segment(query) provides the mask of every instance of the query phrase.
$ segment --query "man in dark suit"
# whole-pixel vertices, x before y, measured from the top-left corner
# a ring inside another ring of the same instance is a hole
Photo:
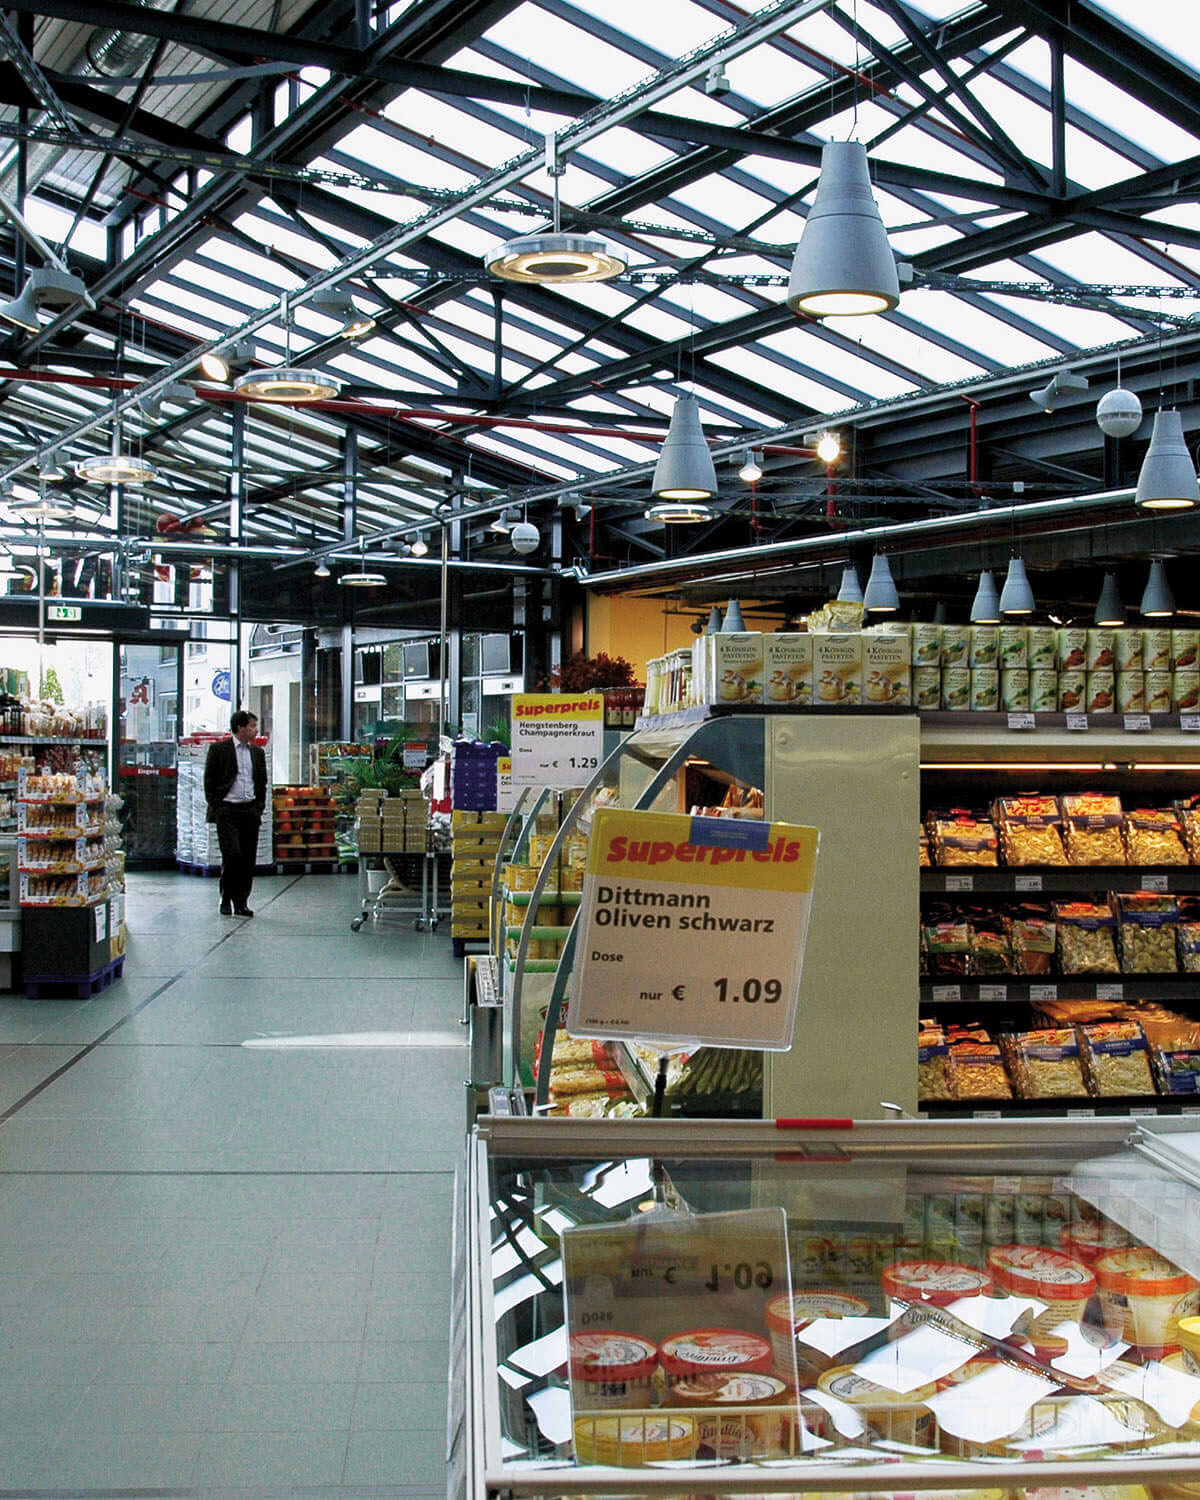
[[[220,914],[253,917],[248,901],[252,885],[260,823],[264,811],[267,782],[266,760],[262,748],[253,743],[257,730],[257,717],[245,710],[238,710],[231,716],[231,737],[212,744],[207,755],[204,775],[207,821],[216,825],[222,860],[220,880]]]

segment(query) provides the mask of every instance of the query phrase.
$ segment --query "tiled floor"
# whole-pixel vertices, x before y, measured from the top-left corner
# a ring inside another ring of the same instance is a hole
[[[434,1496],[444,1493],[451,1181],[462,1146],[467,1048],[460,1016],[463,979],[447,932],[416,934],[408,924],[351,932],[358,883],[350,876],[259,877],[251,922],[219,917],[215,883],[165,873],[130,876],[127,977],[89,1002],[0,997],[0,1491],[252,1490],[257,1496],[291,1490]]]

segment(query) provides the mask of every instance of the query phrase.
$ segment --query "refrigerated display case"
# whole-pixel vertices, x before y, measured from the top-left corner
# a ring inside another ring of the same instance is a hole
[[[1094,1492],[1105,1500],[1200,1494],[1200,1135],[1185,1121],[901,1121],[779,1130],[773,1122],[551,1121],[490,1117],[475,1127],[457,1183],[448,1495],[457,1500],[497,1496],[900,1495],[973,1492],[992,1500],[1061,1500]],[[779,1224],[781,1254],[762,1249],[763,1217]],[[682,1374],[681,1344],[702,1369]]]

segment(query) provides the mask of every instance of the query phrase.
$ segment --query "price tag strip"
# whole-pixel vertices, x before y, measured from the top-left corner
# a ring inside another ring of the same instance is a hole
[[[654,1437],[663,1441],[672,1456],[703,1459],[746,1459],[784,1456],[791,1422],[799,1421],[795,1343],[785,1319],[791,1307],[786,1217],[782,1207],[693,1215],[657,1210],[615,1224],[571,1227],[561,1233],[564,1302],[576,1456],[580,1462],[645,1462],[613,1456],[627,1443],[631,1453],[644,1436],[640,1418],[622,1412],[653,1406],[650,1381],[657,1348],[671,1398],[654,1416]],[[768,1319],[772,1310],[785,1310],[777,1330]],[[714,1386],[730,1382],[716,1403]]]
[[[788,824],[602,809],[594,816],[581,909],[579,938],[566,1024],[571,1035],[606,1039],[632,1037],[659,1042],[693,1041],[718,1046],[787,1050],[793,1038],[819,836],[817,829]]]
[[[514,786],[576,788],[585,786],[602,762],[604,746],[604,700],[600,692],[577,695],[553,694],[517,694],[512,701],[512,776]]]

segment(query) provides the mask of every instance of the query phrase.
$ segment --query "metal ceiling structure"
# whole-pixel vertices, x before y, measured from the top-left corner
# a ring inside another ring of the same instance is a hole
[[[1021,547],[1067,605],[1086,598],[1105,563],[1200,547],[1200,525],[1188,517],[1148,522],[1111,494],[1132,483],[1149,433],[1105,441],[1094,420],[1095,399],[1121,379],[1148,411],[1177,404],[1190,431],[1200,415],[1200,38],[1181,37],[1167,0],[780,0],[750,10],[717,0],[149,0],[96,7],[85,0],[7,0],[0,23],[0,295],[16,295],[28,270],[60,259],[85,282],[90,299],[0,343],[0,536],[18,549],[35,539],[11,503],[36,499],[40,464],[87,459],[119,440],[158,471],[145,488],[74,488],[75,516],[46,530],[51,547],[80,559],[108,551],[136,585],[138,558],[239,564],[242,608],[260,618],[337,618],[337,582],[312,579],[315,559],[371,560],[391,581],[367,612],[382,623],[434,624],[441,548],[484,614],[511,617],[511,585],[535,575],[702,598],[734,572],[787,613],[827,589],[835,561],[880,541],[913,598],[966,597],[969,574]],[[800,319],[783,301],[788,268],[815,190],[822,142],[861,139],[905,290],[896,311],[873,318]],[[570,286],[500,283],[482,268],[487,249],[551,221],[545,137],[562,156],[562,229],[606,235],[630,264],[616,281]],[[676,396],[696,393],[721,479],[714,520],[667,529],[646,518],[650,471]],[[197,371],[202,352],[238,348],[258,364],[315,366],[341,382],[337,398],[298,407],[252,404]],[[520,559],[489,521],[514,504],[540,528],[539,551]],[[347,338],[319,294],[347,290],[376,323],[364,338]],[[1068,367],[1091,383],[1043,414],[1028,395]],[[834,467],[816,461],[810,434],[839,431],[846,453]],[[755,486],[736,475],[747,450],[765,455]],[[406,554],[418,533],[434,545],[426,559]]]

